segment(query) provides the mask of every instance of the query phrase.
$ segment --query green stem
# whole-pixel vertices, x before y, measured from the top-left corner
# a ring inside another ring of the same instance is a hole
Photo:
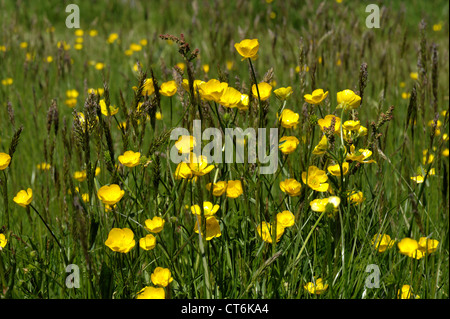
[[[3,198],[5,210],[5,221],[6,227],[9,231],[9,223],[10,225],[9,216],[9,212],[8,197],[7,180],[7,176],[5,172],[5,170],[3,170],[4,179],[3,184]]]
[[[256,89],[258,98],[259,114],[259,127],[262,127],[262,120],[263,122],[262,116],[262,112],[261,101],[258,84],[256,78],[256,76],[253,65],[250,58],[248,58],[248,59],[252,73],[253,79]]]
[[[61,245],[58,239],[49,226],[46,222],[41,215],[34,206],[30,204],[30,206],[37,214],[42,221],[53,237],[57,243],[60,248],[63,255],[64,260],[67,266],[69,264],[65,251],[64,247]]]
[[[207,300],[211,298],[211,286],[210,282],[208,262],[207,257],[207,253],[205,248],[206,244],[206,219],[204,214],[203,197],[201,181],[201,178],[198,178],[196,185],[198,192],[199,199],[199,203],[201,214],[200,219],[197,214],[195,214],[197,221],[198,230],[199,234],[199,245],[204,271],[204,276],[206,296]]]
[[[323,212],[322,212],[318,219],[312,228],[307,236],[303,245],[295,260],[293,265],[291,266],[295,266],[299,260],[304,249],[305,249],[306,245],[309,240],[309,239],[316,228],[320,221],[323,217],[325,215],[326,211],[325,211]]]
[[[5,278],[4,269],[3,258],[0,250],[0,278],[2,286],[1,289],[2,287],[1,291],[2,291],[7,287]]]

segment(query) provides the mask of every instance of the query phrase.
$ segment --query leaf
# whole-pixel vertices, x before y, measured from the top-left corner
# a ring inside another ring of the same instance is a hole
[[[99,282],[101,297],[103,299],[111,299],[112,297],[113,292],[114,288],[113,283],[113,273],[111,269],[107,266],[105,262],[102,262],[100,275]]]
[[[89,232],[89,246],[91,250],[93,247],[98,230],[99,226],[99,222],[92,218],[90,223]]]

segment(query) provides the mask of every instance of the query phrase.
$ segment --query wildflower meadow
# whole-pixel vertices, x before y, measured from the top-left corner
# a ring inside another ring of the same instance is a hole
[[[232,300],[295,299],[449,299],[449,1],[357,1],[339,0],[159,1],[32,1],[0,1],[0,299],[228,299]],[[271,313],[269,308],[248,306],[222,308],[229,313]]]

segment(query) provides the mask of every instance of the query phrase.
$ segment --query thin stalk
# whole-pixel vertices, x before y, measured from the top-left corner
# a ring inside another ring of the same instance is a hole
[[[49,226],[46,222],[41,215],[34,206],[30,204],[30,206],[36,213],[42,221],[51,234],[53,238],[54,238],[61,250],[63,255],[64,260],[67,266],[69,264],[65,251],[64,247],[61,244],[58,239]]]
[[[316,228],[320,221],[323,217],[325,215],[326,211],[322,212],[318,219],[308,234],[303,245],[294,262],[292,266],[293,267],[297,264],[300,258],[303,251],[304,250],[309,239]]]

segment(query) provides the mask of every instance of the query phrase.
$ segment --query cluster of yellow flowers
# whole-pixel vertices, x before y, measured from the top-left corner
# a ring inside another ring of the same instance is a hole
[[[409,257],[417,259],[420,259],[434,252],[438,249],[439,241],[430,238],[424,237],[420,237],[419,241],[408,237],[406,237],[399,241],[397,245],[400,253]],[[385,252],[387,249],[391,248],[395,244],[395,240],[392,240],[390,236],[386,234],[375,234],[372,240],[372,244],[376,250],[381,253]]]
[[[277,214],[274,223],[270,223],[263,221],[257,226],[257,231],[259,235],[265,242],[270,243],[274,242],[273,241],[272,237],[276,238],[277,243],[279,241],[284,233],[285,229],[291,227],[295,224],[295,216],[291,212],[286,210]],[[272,231],[275,230],[275,233]]]
[[[321,133],[319,142],[312,150],[313,155],[320,156],[329,153],[329,141],[327,137],[331,135],[341,138],[344,150],[342,159],[335,157],[320,168],[314,165],[307,166],[301,174],[301,182],[290,176],[279,182],[280,190],[288,197],[300,197],[304,188],[309,188],[313,196],[321,196],[311,200],[308,207],[313,211],[334,218],[343,200],[356,205],[361,204],[365,199],[362,192],[333,188],[331,183],[335,177],[341,178],[352,174],[352,163],[364,164],[377,163],[371,157],[373,152],[369,149],[356,148],[354,143],[359,137],[366,136],[368,131],[359,120],[346,120],[331,113],[316,121]],[[301,142],[295,134],[297,126],[301,124],[299,113],[286,107],[287,102],[294,92],[291,86],[283,87],[273,90],[274,86],[269,83],[263,82],[251,85],[251,97],[232,87],[228,83],[213,79],[206,81],[195,79],[193,85],[193,94],[200,97],[203,101],[216,103],[230,109],[236,108],[241,111],[247,111],[252,97],[260,101],[267,101],[273,94],[283,104],[277,117],[277,121],[287,134],[279,139],[279,151],[287,158],[296,151]],[[193,151],[198,142],[193,136],[182,136],[174,143],[179,153],[189,155],[189,161],[179,162],[173,175],[176,180],[186,179],[190,182],[196,182],[216,168],[204,155],[196,155]],[[222,235],[219,220],[216,216],[222,206],[208,201],[189,207],[195,221],[194,232],[209,241]],[[283,210],[275,215],[272,222],[261,220],[256,229],[258,234],[263,241],[270,244],[279,242],[287,229],[295,225],[296,216],[290,210]],[[154,286],[146,286],[136,294],[138,299],[163,299],[167,296],[165,288],[174,280],[168,268],[156,267],[151,275],[151,280]],[[400,253],[414,259],[420,259],[436,251],[439,244],[438,240],[422,237],[418,240],[404,237],[397,245]],[[135,235],[132,229],[115,227],[110,230],[104,245],[114,252],[128,254],[136,245]],[[244,185],[242,180],[216,180],[217,175],[213,181],[204,185],[209,193],[216,197],[224,196],[234,200],[244,194]],[[118,204],[126,194],[123,184],[101,185],[96,194],[98,199],[103,203],[105,212],[115,211]],[[164,230],[165,218],[158,216],[144,220],[144,229],[150,233],[139,239],[139,247],[146,251],[153,250],[157,245],[158,234]],[[346,112],[357,109],[361,103],[361,97],[351,90],[346,89],[337,93],[337,109]],[[258,58],[259,43],[257,39],[245,39],[235,45],[237,52],[250,63]],[[120,164],[128,168],[133,168],[145,163],[147,159],[138,152],[129,149],[117,157]],[[376,234],[372,239],[371,244],[378,252],[383,253],[394,246],[395,242],[388,234]],[[329,92],[322,89],[317,89],[303,96],[305,102],[317,108],[328,98]],[[33,200],[33,190],[29,188],[18,192],[12,201],[27,209]],[[304,289],[313,294],[320,294],[326,291],[328,286],[321,277],[304,285]],[[170,98],[178,92],[177,83],[172,80],[161,83],[159,93],[163,96]],[[105,116],[114,117],[119,111],[119,107],[108,105],[105,99],[99,99],[100,112]],[[75,88],[66,91],[65,104],[72,109],[76,106],[79,93]],[[148,97],[155,93],[155,83],[151,77],[144,80],[142,95]],[[124,54],[129,55],[142,50],[142,46],[147,45],[147,40],[143,40],[138,44],[133,42]],[[4,170],[11,164],[11,155],[0,152],[0,170]],[[405,285],[398,292],[399,298],[419,297],[412,294],[411,286]],[[86,169],[73,172],[73,178],[81,183],[87,180]],[[83,41],[83,30],[76,30],[77,39],[75,49],[81,49]],[[423,152],[423,165],[432,163],[434,155]],[[118,33],[111,33],[106,41],[111,44],[120,41]],[[52,169],[49,163],[38,163],[37,168],[43,171]],[[0,234],[0,250],[5,247],[8,241],[4,234]],[[87,93],[102,96],[105,89],[91,89]],[[190,92],[189,80],[184,79],[182,83],[183,90]],[[58,47],[68,50],[71,46],[64,42],[58,42]],[[11,85],[14,81],[10,78],[2,80],[2,85]],[[411,178],[418,183],[423,182],[423,176],[419,175]],[[96,69],[101,70],[106,66],[100,62],[95,64]],[[85,120],[83,113],[77,113],[78,118],[82,124]],[[82,194],[82,200],[89,202],[89,194]],[[440,135],[439,127],[443,124],[438,120],[436,135]],[[93,37],[97,35],[96,30],[91,30],[89,34]],[[95,170],[95,177],[101,173],[98,166]],[[206,74],[209,70],[209,66],[205,65],[203,69]],[[418,74],[411,74],[411,78],[417,79]],[[27,48],[25,41],[21,48]],[[177,66],[184,69],[184,63]],[[443,138],[448,140],[448,136],[444,134]],[[428,173],[434,175],[434,169]]]

